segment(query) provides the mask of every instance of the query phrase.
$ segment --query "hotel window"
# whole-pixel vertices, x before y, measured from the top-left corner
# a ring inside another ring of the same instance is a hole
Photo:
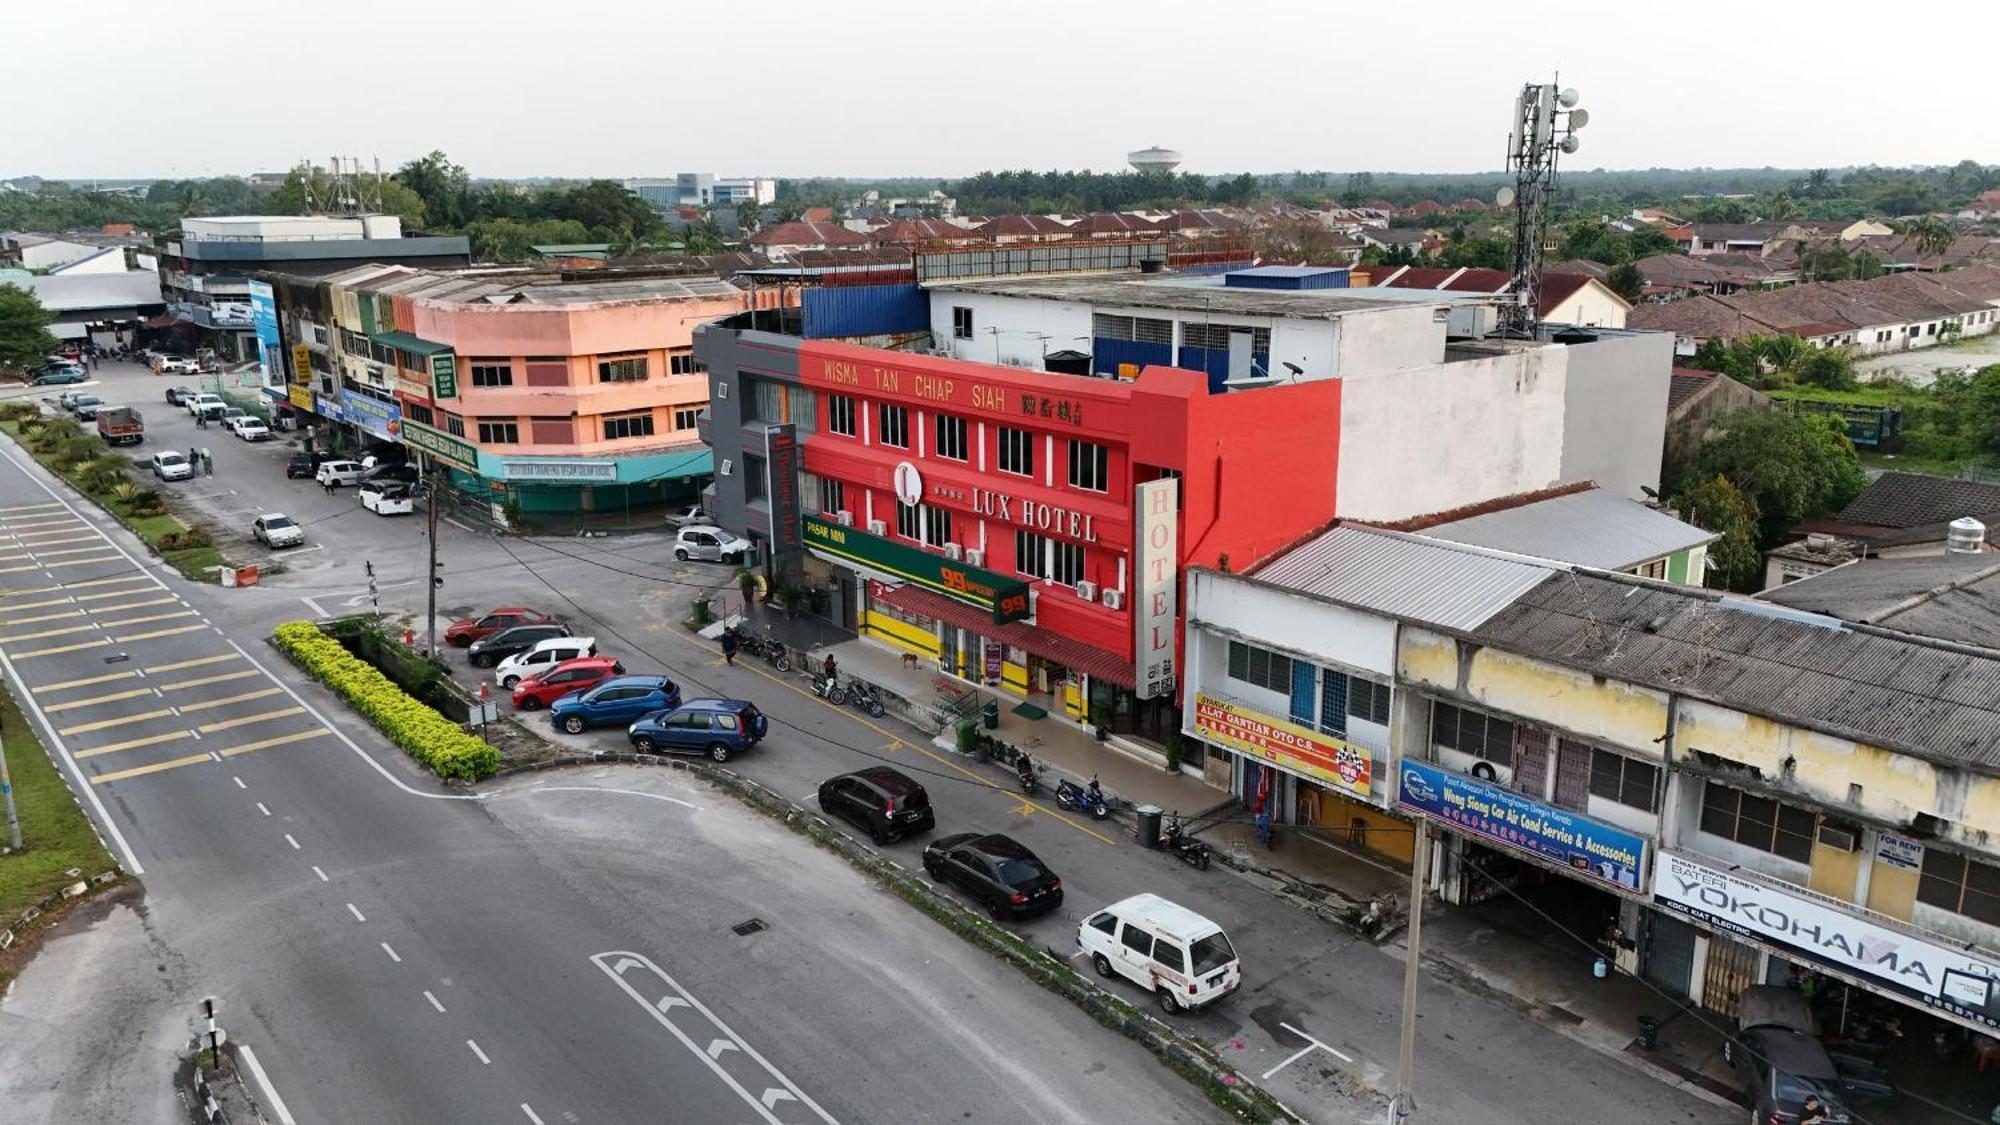
[[[678,431],[696,428],[700,408],[676,408],[673,412],[673,428]]]
[[[1699,826],[1701,831],[1800,863],[1809,863],[1816,818],[1812,811],[1712,781],[1705,781]]]
[[[647,378],[648,370],[646,356],[631,357],[599,361],[597,366],[599,382],[641,381]]]
[[[819,494],[821,511],[825,513],[833,513],[846,510],[844,482],[829,478],[820,478]]]
[[[519,440],[518,425],[515,421],[497,422],[482,422],[477,424],[478,441],[483,444],[517,444]]]
[[[1015,534],[1016,538],[1016,569],[1019,573],[1039,578],[1048,576],[1048,568],[1046,547],[1048,540],[1044,537],[1018,529]]]
[[[857,435],[855,399],[849,395],[831,394],[828,397],[828,428],[831,433],[852,437]]]
[[[654,418],[650,411],[608,416],[602,419],[603,436],[605,440],[614,440],[637,437],[650,436],[654,434]]]
[[[1927,847],[1924,854],[1917,896],[1918,901],[1993,926],[2000,926],[2000,866],[1980,862],[1934,847]]]
[[[1589,790],[1590,794],[1649,812],[1657,811],[1659,770],[1657,766],[1598,749],[1593,749]]]
[[[932,546],[942,546],[951,541],[951,531],[952,525],[951,512],[947,509],[928,506],[920,506],[924,535],[924,542]]]
[[[690,353],[670,355],[669,360],[671,375],[691,375],[706,371],[705,365],[701,363]]]
[[[935,453],[940,457],[963,462],[967,460],[967,425],[963,418],[943,414],[935,415]]]
[[[1229,645],[1227,675],[1232,679],[1269,690],[1289,695],[1292,689],[1292,661],[1289,657],[1257,646],[1231,641]]]
[[[955,305],[952,310],[953,318],[953,336],[958,339],[972,339],[974,334],[973,308]]]
[[[1027,431],[1001,426],[998,430],[998,467],[1003,471],[1031,477],[1034,471],[1034,450],[1035,436]]]
[[[897,534],[904,538],[921,542],[922,537],[921,507],[897,502]]]
[[[1432,706],[1432,741],[1434,745],[1453,749],[1481,759],[1505,765],[1512,764],[1514,728],[1511,722],[1478,712],[1435,701]]]
[[[1056,540],[1050,542],[1050,563],[1048,577],[1053,581],[1066,585],[1073,586],[1084,578],[1084,548],[1078,544]]]
[[[472,363],[470,367],[470,376],[473,387],[508,387],[513,383],[511,364],[492,364]]]
[[[1068,445],[1068,483],[1073,487],[1089,491],[1104,492],[1108,490],[1108,452],[1106,446],[1070,438]]]
[[[907,407],[891,404],[880,404],[879,415],[880,428],[877,436],[880,443],[887,446],[906,449],[909,447],[909,413]]]
[[[461,417],[445,412],[442,416],[444,428],[447,432],[455,436],[466,437],[466,429],[464,421]]]

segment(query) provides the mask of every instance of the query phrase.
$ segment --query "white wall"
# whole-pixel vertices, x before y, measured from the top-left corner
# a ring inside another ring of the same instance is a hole
[[[1006,364],[1040,370],[1044,354],[1068,350],[1091,353],[1091,308],[1085,304],[940,290],[929,292],[933,341],[951,349],[954,358],[975,362]],[[973,308],[973,339],[966,340],[953,338],[953,307]]]
[[[1561,345],[1550,346],[1379,374],[1347,374],[1343,378],[1337,514],[1345,518],[1392,521],[1446,511],[1472,503],[1549,487],[1562,479],[1562,452],[1568,355]],[[1654,472],[1662,435],[1654,436]]]
[[[1289,380],[1293,377],[1284,364],[1290,362],[1299,365],[1306,373],[1298,379],[1323,379],[1337,375],[1336,369],[1340,322],[1289,320],[1279,320],[1272,323],[1269,374],[1272,378]]]
[[[1321,663],[1344,666],[1353,671],[1375,673],[1387,679],[1394,679],[1396,623],[1392,620],[1245,581],[1237,577],[1196,570],[1188,578],[1186,615],[1191,625],[1213,625],[1289,653],[1307,656]]]
[[[78,259],[61,272],[65,275],[86,275],[121,274],[127,272],[125,255],[122,250],[114,250],[107,253],[95,253],[94,256]]]
[[[1664,447],[1667,400],[1671,379],[1673,340],[1665,333],[1638,333],[1603,337],[1589,343],[1568,346],[1560,476],[1565,481],[1593,480],[1608,493],[1636,501],[1645,500],[1643,488],[1657,489]]]
[[[89,245],[58,240],[20,247],[21,264],[28,269],[48,269],[81,259],[96,253],[99,248]]]
[[[1555,323],[1593,327],[1624,328],[1628,306],[1613,293],[1594,284],[1583,286],[1568,298],[1553,308],[1545,319]]]
[[[1435,318],[1434,311],[1451,303],[1442,300],[1436,304],[1413,302],[1410,307],[1376,308],[1340,317],[1335,374],[1341,377],[1435,364],[1443,360],[1447,324]]]

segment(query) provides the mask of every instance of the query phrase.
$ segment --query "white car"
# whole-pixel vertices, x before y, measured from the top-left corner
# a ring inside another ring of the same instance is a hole
[[[411,485],[398,481],[369,480],[359,485],[359,497],[361,505],[368,510],[383,516],[413,513],[415,492]]]
[[[1153,992],[1167,1014],[1178,1014],[1205,1006],[1233,992],[1241,983],[1241,967],[1236,953],[1223,928],[1201,915],[1154,894],[1136,894],[1091,914],[1078,927],[1078,943],[1102,978],[1125,977]]]
[[[335,460],[321,464],[315,474],[316,483],[335,487],[356,485],[359,481],[363,470],[359,462],[351,460]]]
[[[676,528],[705,525],[709,524],[710,520],[700,505],[698,504],[669,512],[665,517],[666,524]]]
[[[191,359],[169,357],[161,361],[156,372],[161,375],[180,374],[197,374],[200,370],[199,364]]]
[[[193,467],[186,454],[176,451],[165,451],[154,455],[151,460],[151,470],[157,478],[163,481],[173,481],[190,479],[193,474]]]
[[[274,434],[261,419],[250,415],[243,415],[229,420],[228,425],[232,432],[241,440],[252,442],[269,440]]]
[[[526,677],[544,672],[565,661],[598,654],[595,637],[564,636],[544,639],[527,650],[504,659],[495,668],[495,682],[504,689],[510,690]]]
[[[279,513],[268,513],[258,517],[253,524],[253,538],[273,548],[297,546],[305,543],[303,528],[289,517]]]
[[[717,527],[708,524],[681,528],[677,534],[674,555],[681,561],[695,560],[740,563],[752,546],[749,541]]]
[[[207,413],[219,414],[228,408],[227,402],[217,395],[209,392],[202,392],[189,396],[184,396],[183,403],[191,417]]]

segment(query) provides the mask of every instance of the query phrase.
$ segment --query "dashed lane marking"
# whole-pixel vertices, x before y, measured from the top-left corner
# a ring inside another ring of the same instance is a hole
[[[41,686],[30,689],[36,694],[65,690],[138,677],[140,673],[135,670],[128,670]]]
[[[178,741],[189,738],[190,734],[186,731],[174,731],[161,734],[152,735],[77,752],[73,756],[80,760],[126,750]]]
[[[210,709],[280,694],[280,688],[270,687],[231,696],[182,704],[178,708],[183,713]]]
[[[271,747],[305,741],[332,733],[322,727],[311,730],[266,739],[219,751],[223,757],[232,757]]]
[[[46,713],[52,714],[98,704],[151,695],[153,694],[153,688],[140,688],[68,701],[43,707]]]
[[[179,635],[212,628],[204,622],[192,625],[176,627],[114,637],[113,640],[121,643],[167,636]]]
[[[35,657],[53,655],[81,650],[108,646],[112,641],[100,638],[96,640],[29,651],[9,654],[13,660],[22,660]]]
[[[218,655],[150,666],[143,669],[147,675],[238,660],[240,655],[232,652]]]
[[[255,677],[260,674],[253,669],[206,676],[155,685],[160,691],[178,690],[239,679]]]
[[[198,753],[192,755],[128,769],[95,775],[90,779],[94,785],[101,785],[114,781],[156,773],[188,765],[211,761],[206,753]]]
[[[172,708],[163,708],[155,710],[101,720],[58,729],[57,733],[65,737],[118,726],[136,723],[173,714]]]
[[[304,707],[295,706],[262,713],[220,721],[195,728],[202,734],[206,734],[264,721],[304,713]]]

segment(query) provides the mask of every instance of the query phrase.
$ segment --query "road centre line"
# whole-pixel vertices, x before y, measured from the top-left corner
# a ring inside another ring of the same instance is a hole
[[[483,1065],[490,1065],[490,1060],[473,1039],[467,1039],[466,1042],[471,1051],[476,1055]]]
[[[232,775],[232,780],[239,789],[247,789],[247,785],[242,780],[239,776]]]
[[[177,690],[233,680],[258,676],[258,672],[254,670],[244,670],[177,681],[156,685],[160,691]]]
[[[149,736],[77,752],[74,756],[79,760],[95,757],[125,750],[177,741],[189,737],[190,731],[173,731],[167,733]]]
[[[227,653],[218,655],[144,667],[143,671],[152,674],[214,664],[238,659],[238,653]]]
[[[346,904],[347,908],[357,921],[365,923],[366,919],[362,912],[351,902]]]
[[[267,687],[231,696],[182,704],[178,706],[182,714],[190,712],[232,705],[238,703],[279,694],[279,689],[275,687]]]
[[[172,710],[168,708],[115,717],[110,719],[95,721],[59,729],[56,734],[65,736],[86,733],[93,731],[136,723],[173,714]]]
[[[438,1013],[442,1014],[446,1012],[445,1008],[442,1004],[432,992],[428,990],[424,990],[422,994]]]
[[[544,1125],[543,1121],[533,1110],[528,1103],[521,1103],[520,1107],[526,1116],[533,1125]]]
[[[290,833],[286,833],[285,838],[289,845],[295,850],[302,850],[301,846],[294,836]]]
[[[154,694],[154,688],[145,687],[68,701],[50,705],[44,709],[51,714],[78,708]]]
[[[301,713],[304,709],[300,707],[290,707],[216,722],[199,726],[195,729],[201,733],[206,734],[276,718],[280,718]]]
[[[386,941],[380,943],[381,947],[394,963],[401,963],[402,959]]]
[[[272,816],[271,812],[265,804],[257,801],[256,806],[263,816],[268,817]]]
[[[329,878],[319,866],[314,865],[311,869],[321,882],[330,882]]]
[[[93,785],[100,785],[110,782],[150,774],[210,760],[205,752],[152,764],[93,776],[90,779]]]

